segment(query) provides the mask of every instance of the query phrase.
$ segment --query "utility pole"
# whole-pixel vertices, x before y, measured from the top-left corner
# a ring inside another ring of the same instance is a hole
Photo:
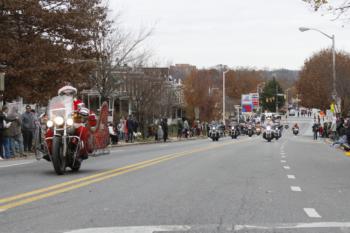
[[[227,72],[228,74],[229,70],[225,70],[227,71],[223,71],[223,102],[222,100],[223,107],[222,118],[224,126],[225,124],[225,110],[226,112],[225,105],[225,94],[226,96],[225,89],[225,77]]]
[[[276,93],[276,97],[275,101],[276,107],[275,105],[276,109],[275,111],[277,115],[278,113],[278,91],[277,82],[275,82]]]

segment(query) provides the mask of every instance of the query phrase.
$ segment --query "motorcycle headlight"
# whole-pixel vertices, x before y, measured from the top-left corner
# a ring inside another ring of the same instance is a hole
[[[271,130],[271,126],[267,126],[266,128],[267,130]]]
[[[63,117],[59,116],[58,116],[54,118],[54,123],[57,125],[63,125],[64,121]]]
[[[234,130],[234,127],[230,128],[233,130]]]
[[[68,126],[72,126],[74,122],[72,118],[68,118],[66,122]]]
[[[217,128],[213,127],[213,131],[214,130]]]
[[[53,127],[53,123],[54,125],[53,121],[49,120],[47,122],[47,127],[49,128]]]

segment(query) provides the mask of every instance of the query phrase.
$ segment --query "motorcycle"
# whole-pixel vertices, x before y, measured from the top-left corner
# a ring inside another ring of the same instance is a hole
[[[261,127],[256,127],[255,130],[257,136],[259,136],[261,133]]]
[[[230,130],[229,131],[229,135],[230,135],[232,139],[236,139],[238,137],[239,133],[239,128],[238,130],[237,126],[231,126]]]
[[[218,141],[222,134],[221,130],[219,126],[220,125],[211,125],[210,127],[209,134],[209,138],[210,138],[214,141]]]
[[[98,149],[105,149],[109,143],[109,133],[107,124],[108,112],[108,107],[106,103],[102,104],[98,125],[95,117],[90,118],[88,110],[84,109],[86,111],[73,111],[73,97],[69,96],[58,96],[51,99],[48,106],[48,118],[46,123],[47,129],[46,133],[43,134],[43,140],[38,140],[41,145],[35,146],[41,148],[41,153],[45,155],[42,157],[51,162],[55,171],[59,175],[63,175],[68,167],[73,171],[79,171],[82,163],[85,158],[86,160],[89,152],[91,154]],[[83,135],[88,135],[87,143],[82,139]]]
[[[281,126],[277,125],[275,125],[274,128],[275,139],[278,140],[280,137],[281,139],[282,134],[282,130],[283,126],[281,129]]]
[[[252,124],[248,124],[247,129],[247,134],[249,137],[253,137],[252,136],[254,132],[253,133],[253,128]]]
[[[293,134],[296,135],[298,135],[299,131],[299,129],[295,127],[293,127],[292,131],[293,129]]]
[[[267,140],[268,142],[272,142],[271,141],[274,137],[274,133],[273,133],[271,125],[267,125],[263,134],[263,138]]]

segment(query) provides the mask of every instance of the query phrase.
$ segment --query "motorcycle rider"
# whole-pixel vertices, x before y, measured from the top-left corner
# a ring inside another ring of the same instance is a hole
[[[295,123],[293,127],[294,130],[294,128],[299,129],[299,127],[297,123]]]

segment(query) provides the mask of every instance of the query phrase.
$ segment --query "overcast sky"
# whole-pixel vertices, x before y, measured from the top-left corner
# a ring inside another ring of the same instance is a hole
[[[233,67],[246,66],[258,68],[279,68],[300,69],[305,59],[320,49],[331,46],[331,40],[314,31],[310,31],[302,33],[297,28],[301,26],[314,27],[327,33],[336,35],[336,48],[350,51],[350,22],[343,27],[343,22],[332,21],[330,16],[323,16],[319,13],[314,13],[310,7],[301,0],[183,0],[110,0],[110,7],[113,11],[122,13],[122,21],[125,27],[136,32],[141,27],[151,27],[155,25],[154,35],[150,38],[147,45],[154,51],[154,59],[161,62],[161,66],[170,63],[190,63],[200,68],[223,64]]]

